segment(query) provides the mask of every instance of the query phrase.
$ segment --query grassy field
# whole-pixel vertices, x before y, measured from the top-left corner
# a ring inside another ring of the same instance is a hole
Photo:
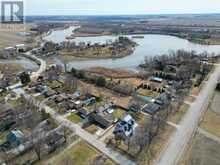
[[[118,109],[115,110],[114,113],[115,118],[119,119],[123,118],[126,113],[124,110],[118,108]]]
[[[4,48],[5,47],[11,46],[15,46],[17,44],[26,43],[27,37],[23,36],[20,36],[16,33],[21,32],[25,32],[23,31],[29,32],[31,27],[34,25],[32,24],[13,24],[7,25],[6,23],[3,27],[3,24],[0,28],[0,50]]]
[[[190,144],[188,149],[186,150],[185,155],[183,159],[179,164],[182,165],[219,165],[220,159],[220,144],[200,134],[197,134],[193,139],[192,144]]]
[[[59,157],[54,161],[53,165],[59,165],[64,164],[73,165],[71,164],[78,165],[89,165],[94,164],[94,160],[101,154],[98,151],[83,141],[80,142],[68,150],[65,151],[65,156]],[[111,161],[107,159],[103,165],[113,165],[115,164]]]
[[[189,105],[184,103],[180,108],[179,111],[174,114],[171,114],[169,118],[169,122],[170,121],[177,124],[181,121],[182,118],[185,114],[189,108]]]
[[[42,101],[46,98],[42,95],[40,95],[35,98],[39,101]]]
[[[141,89],[139,89],[138,92],[138,94],[145,96],[152,97],[153,98],[157,98],[155,97],[159,96],[159,93],[151,90]]]
[[[220,137],[220,115],[219,115],[212,111],[208,111],[204,116],[203,120],[200,126],[205,130],[216,136]]]
[[[186,99],[186,101],[191,102],[191,103],[195,101],[196,98],[192,96],[188,96]]]
[[[210,109],[214,112],[220,115],[220,107],[219,109],[220,105],[220,100],[219,102],[220,98],[220,92],[217,91],[216,90],[215,95],[212,101]]]
[[[157,159],[161,152],[166,146],[169,140],[169,139],[174,131],[174,128],[170,126],[166,125],[164,130],[154,139],[151,145],[151,150],[150,154],[152,156],[148,159],[150,159],[150,164],[154,164],[154,161]]]
[[[199,87],[193,87],[191,90],[190,94],[196,96],[198,95],[201,90],[204,86],[203,82]]]
[[[76,114],[72,114],[68,116],[67,119],[74,123],[78,123],[81,122],[81,117],[78,115]]]

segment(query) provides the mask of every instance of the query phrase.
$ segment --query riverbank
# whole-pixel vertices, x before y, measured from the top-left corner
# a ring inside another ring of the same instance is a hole
[[[112,69],[101,67],[96,67],[92,68],[84,69],[84,71],[97,75],[106,77],[111,78],[133,78],[137,77],[137,74],[131,71],[120,69]]]
[[[68,60],[83,60],[100,59],[119,59],[130,55],[134,52],[134,48],[129,48],[128,50],[124,51],[123,50],[120,54],[114,55],[113,55],[109,53],[104,52],[104,53],[100,55],[95,54],[95,52],[92,52],[88,50],[89,51],[85,51],[85,52],[80,54],[66,51],[61,51],[59,52],[59,56],[61,59]]]

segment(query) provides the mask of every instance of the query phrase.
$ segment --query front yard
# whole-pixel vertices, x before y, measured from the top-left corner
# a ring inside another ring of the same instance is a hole
[[[95,164],[95,160],[98,159],[96,158],[102,154],[98,152],[98,151],[86,143],[87,142],[82,141],[75,145],[71,148],[65,151],[64,152],[66,153],[59,157],[54,161],[54,165],[68,164],[81,165],[88,165]],[[114,165],[115,163],[108,159],[105,161],[104,161],[103,165]]]
[[[79,115],[76,114],[72,114],[68,116],[67,119],[74,123],[80,123],[82,119],[81,118]]]

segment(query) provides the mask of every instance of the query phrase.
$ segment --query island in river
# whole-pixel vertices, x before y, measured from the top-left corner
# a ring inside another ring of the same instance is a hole
[[[95,44],[86,43],[82,42],[77,45],[73,42],[65,42],[61,43],[61,50],[59,51],[59,55],[62,56],[68,56],[84,58],[119,58],[127,56],[133,53],[134,49],[137,44],[133,41],[127,37],[123,37],[121,36],[113,42],[107,42],[104,44],[95,43]]]

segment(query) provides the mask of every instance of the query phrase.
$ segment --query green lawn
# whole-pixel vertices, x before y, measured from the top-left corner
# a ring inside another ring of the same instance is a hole
[[[39,101],[42,101],[46,98],[42,95],[40,95],[35,98]]]
[[[81,122],[81,117],[76,114],[72,114],[68,116],[67,119],[74,123],[78,123]]]
[[[124,110],[120,109],[116,109],[114,112],[114,114],[115,118],[119,119],[123,118],[126,112]]]
[[[145,96],[146,96],[154,98],[158,96],[159,94],[159,93],[151,90],[143,89],[139,89],[138,92],[138,94]]]
[[[59,157],[57,157],[57,159],[54,163],[54,165],[69,164],[67,163],[71,164],[71,163],[75,165],[86,165],[91,163],[91,161],[98,153],[97,151],[86,143],[82,141],[77,144],[70,149],[66,151],[65,152],[65,156]]]

